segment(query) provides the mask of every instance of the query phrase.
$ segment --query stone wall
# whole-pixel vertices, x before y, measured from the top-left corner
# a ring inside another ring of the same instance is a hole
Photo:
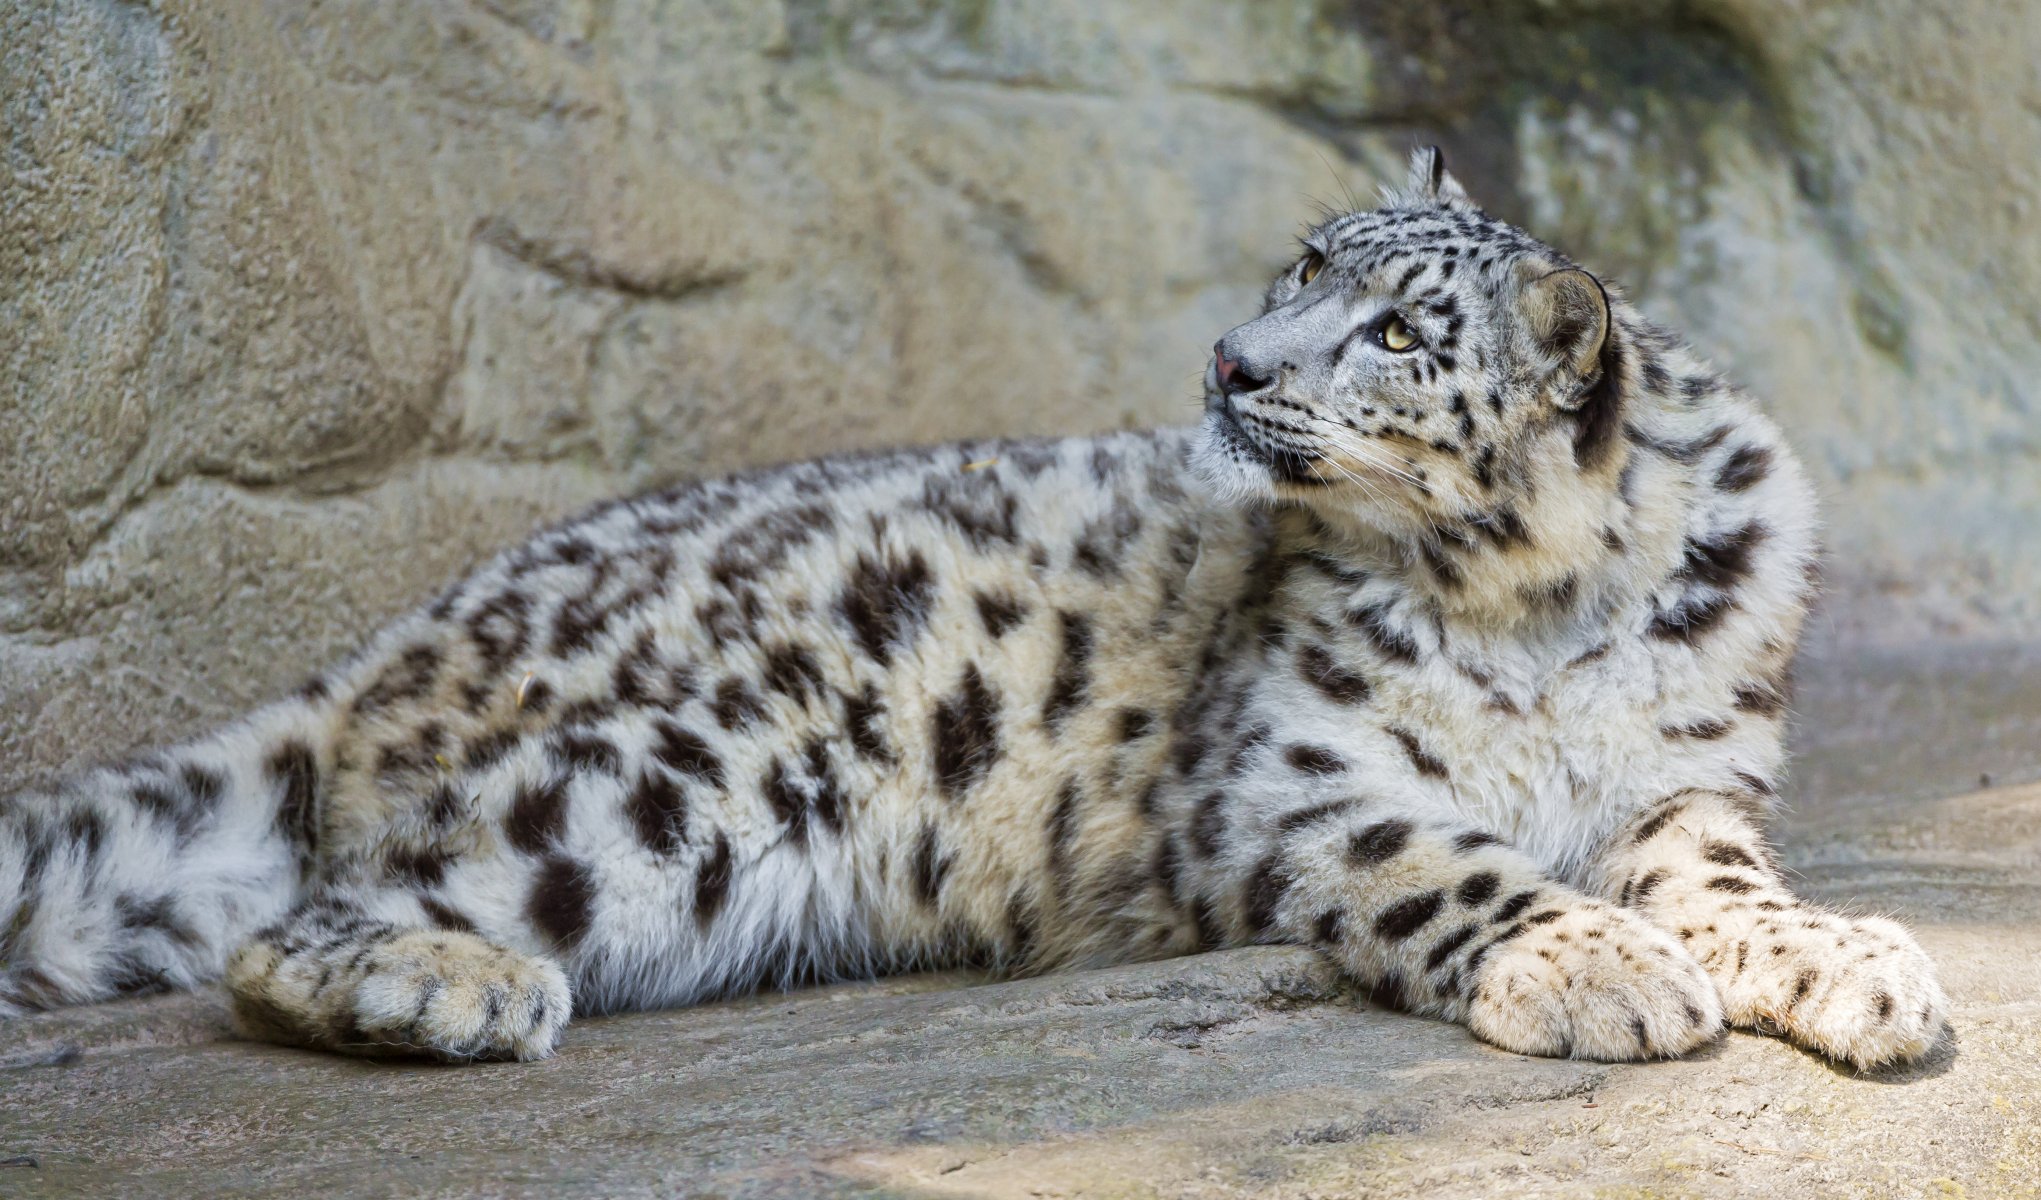
[[[1240,318],[1316,206],[1367,197],[1413,140],[1440,141],[1479,198],[1617,278],[1771,400],[1830,493],[1834,557],[1828,652],[1925,635],[1998,636],[2041,627],[2040,373],[2041,28],[1991,0],[1392,3],[1381,0],[491,0],[300,4],[25,0],[0,12],[0,780],[205,726],[279,690],[536,523],[619,491],[826,450],[994,433],[1090,430],[1192,418],[1206,347]]]

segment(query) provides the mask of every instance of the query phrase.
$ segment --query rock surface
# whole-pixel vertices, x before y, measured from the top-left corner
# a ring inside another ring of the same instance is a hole
[[[615,493],[817,451],[983,434],[1086,430],[1188,418],[1211,339],[1244,316],[1314,204],[1367,196],[1414,140],[1440,140],[1479,196],[1625,284],[1769,398],[1832,495],[1834,620],[1845,647],[1934,635],[2029,636],[2041,629],[2041,425],[2033,410],[2041,363],[2041,239],[2030,236],[2041,195],[2041,24],[2008,20],[1995,0],[1392,2],[1381,0],[663,0],[345,0],[298,6],[57,0],[0,9],[0,700],[0,783],[204,728],[280,692],[532,525]]]
[[[1810,896],[1904,916],[1937,960],[1953,1002],[1953,1029],[1924,1063],[1863,1077],[1772,1040],[1739,1033],[1681,1062],[1618,1066],[1525,1058],[1482,1047],[1457,1027],[1370,1008],[1299,949],[1237,951],[1135,967],[993,984],[959,975],[912,977],[577,1023],[552,1061],[453,1068],[371,1064],[231,1040],[217,994],[159,998],[42,1015],[0,1029],[0,1164],[0,1195],[492,1195],[509,1196],[1282,1198],[1423,1197],[2029,1197],[2041,1195],[2041,785],[2002,787],[1935,800],[1933,789],[1986,763],[2018,777],[2041,774],[2041,715],[2034,658],[2000,650],[1996,675],[1980,660],[1895,661],[1808,689],[1803,778],[1811,798],[1788,826],[1787,859]]]

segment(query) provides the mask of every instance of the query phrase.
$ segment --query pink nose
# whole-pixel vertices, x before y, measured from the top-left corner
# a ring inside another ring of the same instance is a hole
[[[1214,345],[1214,361],[1218,384],[1223,391],[1228,389],[1232,378],[1239,366],[1239,361],[1227,358],[1219,345]]]

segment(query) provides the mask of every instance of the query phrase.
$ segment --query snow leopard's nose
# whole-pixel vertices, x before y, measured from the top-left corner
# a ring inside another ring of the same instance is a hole
[[[1229,396],[1236,394],[1255,391],[1267,386],[1268,380],[1257,375],[1243,364],[1240,359],[1228,356],[1223,340],[1214,346],[1215,357],[1214,362],[1217,379],[1221,392]]]

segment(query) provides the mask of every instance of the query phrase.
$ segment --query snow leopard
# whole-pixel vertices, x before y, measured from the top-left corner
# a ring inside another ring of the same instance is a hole
[[[602,506],[504,553],[292,694],[211,735],[8,797],[0,811],[0,1016],[223,979],[237,1029],[255,1039],[365,1056],[534,1060],[554,1053],[571,1016],[688,1004],[763,988],[954,965],[1014,974],[1139,961],[1266,942],[1316,947],[1364,1001],[1455,1022],[1507,1052],[1609,1061],[1679,1057],[1735,1028],[1763,1031],[1862,1070],[1922,1057],[1940,1037],[1948,1008],[1930,960],[1901,925],[1797,898],[1772,847],[1796,641],[1818,581],[1814,492],[1772,420],[1611,283],[1478,207],[1429,148],[1378,210],[1338,213],[1311,230],[1254,317],[1217,340],[1194,427],[833,457],[680,486]]]

